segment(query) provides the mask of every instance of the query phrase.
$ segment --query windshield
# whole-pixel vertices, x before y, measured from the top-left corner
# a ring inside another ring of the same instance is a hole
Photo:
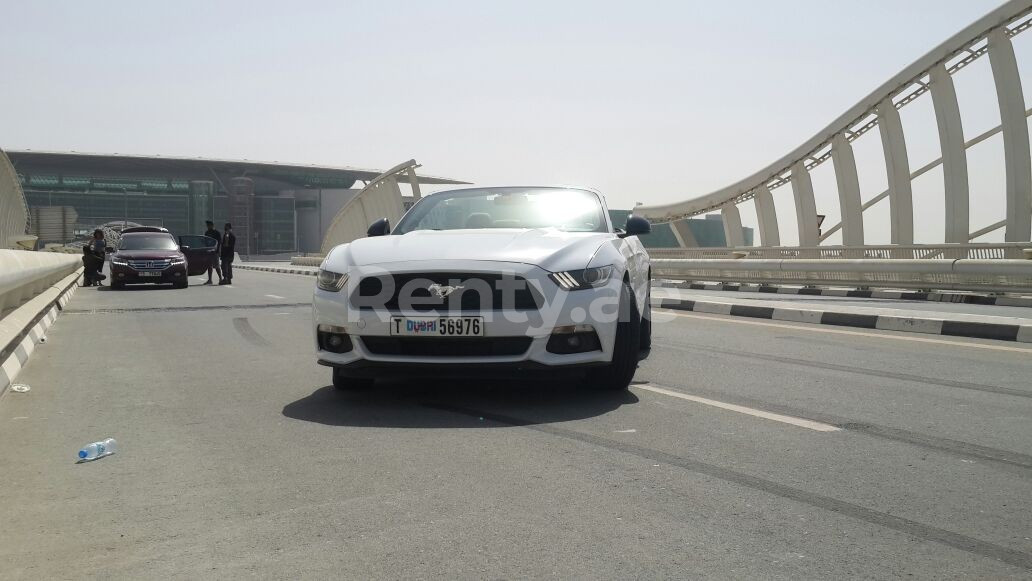
[[[509,228],[525,229],[540,228],[553,228],[570,232],[607,232],[608,228],[600,199],[596,194],[583,190],[551,188],[490,188],[475,190],[464,190],[434,194],[417,203],[400,221],[393,233],[402,234],[417,230],[447,230]]]
[[[136,234],[122,237],[119,250],[177,250],[178,246],[175,241],[170,235],[164,234],[144,235]]]

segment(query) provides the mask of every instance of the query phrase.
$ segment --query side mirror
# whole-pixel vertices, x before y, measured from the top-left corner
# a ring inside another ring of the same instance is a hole
[[[368,237],[382,236],[390,234],[390,222],[388,218],[381,218],[370,225],[366,232]]]
[[[622,238],[647,234],[651,232],[651,225],[649,221],[641,217],[633,215],[629,215],[626,222],[623,232],[618,234],[618,237]]]
[[[112,247],[109,246],[105,248],[105,252],[108,253],[114,253],[115,251],[116,250]]]

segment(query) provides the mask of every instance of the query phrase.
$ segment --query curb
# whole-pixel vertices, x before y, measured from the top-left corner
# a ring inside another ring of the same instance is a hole
[[[853,313],[834,311],[769,307],[669,298],[661,298],[653,302],[654,307],[723,315],[806,323],[942,335],[1032,343],[1032,325],[984,323],[968,321]]]
[[[234,268],[248,270],[293,274],[317,276],[318,272],[305,269],[282,267],[269,267],[240,265],[234,265]]]
[[[27,363],[30,357],[48,329],[54,324],[60,311],[64,309],[77,288],[81,270],[63,280],[72,279],[70,283],[62,290],[57,298],[51,302],[38,314],[32,318],[32,322],[21,332],[20,340],[17,338],[6,346],[0,346],[7,353],[5,359],[0,360],[0,395],[2,395],[15,380],[18,374]]]
[[[838,297],[894,299],[987,305],[1025,307],[1032,307],[1032,298],[995,296],[949,292],[889,291],[790,287],[754,284],[706,283],[695,283],[664,281],[653,284],[657,287],[662,288],[718,291],[808,295],[813,296],[833,296]]]

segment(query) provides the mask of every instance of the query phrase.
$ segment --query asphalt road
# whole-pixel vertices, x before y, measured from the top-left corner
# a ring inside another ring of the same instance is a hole
[[[1032,348],[1009,343],[791,324],[686,313],[657,317],[654,350],[627,394],[600,393],[570,385],[520,382],[390,383],[365,393],[337,394],[329,385],[329,370],[315,364],[309,331],[311,277],[239,271],[234,286],[133,290],[80,289],[18,379],[33,389],[0,397],[0,578],[542,578],[1031,578],[1032,569]],[[109,436],[119,439],[120,452],[94,463],[74,463],[80,445]]]

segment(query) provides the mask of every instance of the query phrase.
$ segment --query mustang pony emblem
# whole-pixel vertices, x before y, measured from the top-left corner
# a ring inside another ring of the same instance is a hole
[[[453,286],[441,285],[437,283],[434,283],[426,288],[432,293],[443,299],[455,291],[464,288],[463,286]]]

